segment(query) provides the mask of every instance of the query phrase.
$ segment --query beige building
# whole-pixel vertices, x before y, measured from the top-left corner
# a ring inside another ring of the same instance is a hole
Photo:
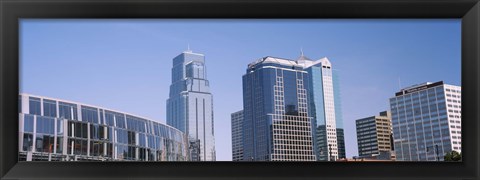
[[[379,115],[356,120],[356,124],[357,140],[359,157],[369,157],[376,156],[380,155],[380,152],[389,152],[393,151],[392,134],[392,130],[391,113],[388,111],[384,111],[379,113]]]

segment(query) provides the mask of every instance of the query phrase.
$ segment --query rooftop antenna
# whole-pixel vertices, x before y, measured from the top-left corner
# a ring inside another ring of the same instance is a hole
[[[398,82],[400,91],[402,89],[401,86],[401,81],[399,76],[398,78]]]
[[[301,56],[304,56],[303,47],[300,48],[301,54]]]

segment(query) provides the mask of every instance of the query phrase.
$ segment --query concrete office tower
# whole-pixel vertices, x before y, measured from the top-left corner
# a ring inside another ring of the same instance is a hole
[[[402,89],[394,95],[395,97],[390,98],[390,106],[392,115],[393,133],[395,151],[397,160],[402,161],[442,161],[445,154],[453,150],[461,153],[461,87],[452,85],[444,84],[443,81],[433,83],[427,82]]]
[[[380,155],[380,152],[389,152],[393,150],[393,146],[391,136],[392,136],[392,132],[391,113],[388,111],[384,111],[379,113],[379,115],[360,119],[356,120],[356,128],[358,149],[358,153],[360,157],[369,157],[376,156]]]
[[[167,102],[167,124],[176,128],[187,134],[189,143],[190,157],[192,161],[216,161],[214,137],[214,128],[213,105],[212,96],[206,74],[205,58],[203,54],[194,53],[189,50],[182,53],[173,59],[172,78],[172,83],[170,86],[170,93]]]
[[[309,77],[308,72],[304,70],[303,66],[296,61],[280,58],[271,57],[269,56],[260,59],[254,62],[249,64],[245,75],[243,75],[243,87],[244,121],[243,128],[244,134],[244,160],[249,161],[315,161],[316,158],[313,147],[312,134],[312,118],[309,114],[308,97]]]
[[[243,118],[244,120],[243,114],[243,110],[239,111],[231,114],[231,119],[232,139],[232,161],[242,161],[243,159]]]
[[[330,62],[326,57],[315,61],[309,59],[303,55],[296,61],[305,68],[309,75],[309,94],[311,100],[309,106],[310,113],[313,118],[314,128],[315,149],[317,158],[320,161],[334,161],[340,158],[345,158],[345,146],[342,115],[340,100],[340,93],[338,75],[337,71],[334,71]]]

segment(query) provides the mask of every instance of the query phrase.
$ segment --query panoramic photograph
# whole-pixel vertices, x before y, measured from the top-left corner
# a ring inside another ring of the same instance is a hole
[[[461,19],[368,19],[318,19],[314,20],[288,19],[107,19],[20,19],[19,23],[20,63],[18,107],[18,149],[19,161],[96,161],[100,162],[139,161],[283,161],[365,162],[462,162],[461,71]]]

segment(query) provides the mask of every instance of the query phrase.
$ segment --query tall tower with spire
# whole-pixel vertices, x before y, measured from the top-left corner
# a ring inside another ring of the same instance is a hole
[[[212,95],[210,92],[209,82],[206,75],[205,56],[202,54],[192,52],[188,44],[188,49],[173,59],[172,77],[171,81],[169,97],[167,101],[167,124],[172,126],[184,132],[188,137],[190,157],[191,161],[216,161],[214,137],[214,128],[213,105]]]

